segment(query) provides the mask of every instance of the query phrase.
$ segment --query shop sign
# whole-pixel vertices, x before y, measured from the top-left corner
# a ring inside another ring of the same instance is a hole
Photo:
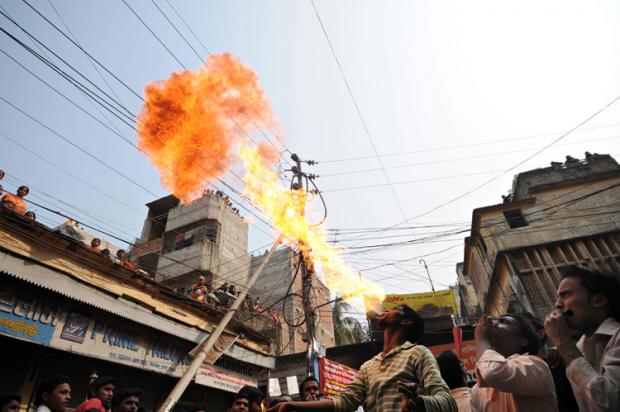
[[[243,386],[257,386],[257,381],[246,376],[233,373],[212,365],[202,364],[197,374],[195,380],[197,384],[199,384],[234,393],[238,392]]]
[[[391,309],[398,305],[405,304],[417,311],[422,318],[429,318],[454,315],[458,317],[458,312],[453,291],[450,289],[431,292],[408,294],[393,294],[387,295],[382,303],[382,307],[385,311]]]
[[[467,372],[468,379],[475,379],[476,363],[477,359],[476,344],[475,340],[466,340],[462,342],[461,357],[461,361]],[[438,356],[442,352],[448,350],[455,350],[454,342],[449,344],[437,345],[429,347],[434,356]]]
[[[320,358],[319,363],[320,387],[324,397],[328,399],[332,399],[345,389],[354,379],[357,375],[359,371],[355,369],[326,358]]]
[[[192,344],[179,345],[171,339],[160,340],[146,334],[143,329],[129,329],[124,322],[115,323],[99,321],[94,321],[82,314],[75,312],[69,312],[59,332],[55,334],[51,343],[52,347],[108,360],[114,362],[146,369],[175,376],[179,375],[191,361],[187,354]]]
[[[45,345],[49,345],[59,317],[59,307],[50,304],[46,301],[35,299],[28,297],[19,297],[9,292],[4,291],[0,293],[0,333],[14,337]]]

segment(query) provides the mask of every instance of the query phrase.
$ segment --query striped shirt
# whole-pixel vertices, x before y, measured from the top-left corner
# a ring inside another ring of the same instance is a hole
[[[427,412],[457,412],[457,407],[448,387],[441,377],[437,363],[429,349],[423,346],[406,342],[385,355],[381,353],[363,364],[358,375],[354,380],[340,395],[334,399],[336,412],[349,412],[354,411],[365,402],[364,408],[365,412],[378,412],[401,411],[402,394],[397,390],[397,381],[408,383],[416,383],[423,391],[419,397],[424,403]]]

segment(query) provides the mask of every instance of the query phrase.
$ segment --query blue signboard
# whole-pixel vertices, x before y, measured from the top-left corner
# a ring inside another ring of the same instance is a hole
[[[0,292],[0,334],[16,337],[37,343],[49,346],[58,318],[59,311],[57,307],[49,304],[32,299],[19,297],[10,293],[4,292]]]

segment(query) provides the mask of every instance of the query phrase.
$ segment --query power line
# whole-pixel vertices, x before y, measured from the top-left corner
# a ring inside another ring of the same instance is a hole
[[[491,140],[475,143],[471,143],[456,145],[423,149],[419,150],[388,153],[380,154],[381,158],[390,157],[406,156],[406,155],[448,150],[496,144],[511,141],[526,140],[558,135],[565,132],[556,132],[554,133],[549,133],[517,137]],[[358,157],[353,157],[336,159],[322,160],[317,161],[317,164],[324,164],[362,160],[374,159],[376,156],[362,156]],[[580,129],[580,131],[586,131],[620,126],[620,123],[616,123],[612,124],[604,125],[593,127]]]
[[[140,95],[124,82],[119,78],[97,59],[94,57],[75,41],[72,39],[52,22],[29,3],[25,0],[21,0],[25,3],[42,18],[62,35],[66,38],[72,43],[100,67],[104,70],[115,79],[122,85],[130,92],[140,100],[143,101],[143,99]]]
[[[355,108],[364,130],[374,152],[377,160],[384,174],[385,178],[403,218],[407,221],[408,219],[403,207],[396,193],[396,191],[392,183],[377,149],[366,122],[364,118],[347,79],[334,47],[328,35],[327,31],[316,6],[313,0],[310,1],[322,30],[338,68]]]
[[[422,162],[403,164],[404,165],[390,166],[386,167],[387,170],[391,170],[407,168],[421,166],[441,164],[464,160],[470,161],[468,160],[490,157],[507,154],[511,154],[519,152],[536,151],[539,148],[527,148],[523,149],[518,149],[514,150],[480,154],[481,155],[474,155],[437,160]],[[365,169],[325,174],[319,175],[322,178],[358,174],[381,171],[381,169],[373,168],[375,169]],[[615,139],[620,138],[619,135],[585,140],[581,141],[556,145],[558,147],[562,147],[578,145],[585,143]]]

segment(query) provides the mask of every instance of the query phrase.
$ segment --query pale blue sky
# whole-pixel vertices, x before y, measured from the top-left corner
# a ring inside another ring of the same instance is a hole
[[[395,184],[395,190],[408,218],[422,213],[499,174],[489,172],[505,170],[567,131],[620,94],[620,4],[616,1],[485,1],[315,1],[379,154],[392,154],[492,141],[497,143],[383,157],[386,167],[426,164],[387,170],[392,182],[426,181]],[[321,161],[375,155],[309,1],[228,1],[176,1],[172,2],[212,53],[231,52],[256,71],[285,133],[287,147],[306,158]],[[0,101],[0,131],[137,210],[133,211],[105,197],[0,137],[0,167],[13,176],[1,182],[8,190],[24,182],[31,187],[32,200],[61,209],[87,223],[105,226],[127,240],[138,237],[148,202],[155,197],[93,161]],[[52,1],[55,7],[83,46],[138,92],[150,81],[165,78],[180,67],[120,0],[101,1]],[[165,195],[157,173],[142,154],[63,100],[0,53],[0,94],[159,196]],[[329,228],[384,227],[404,220],[388,186],[341,191],[329,190],[387,183],[381,170],[364,173],[322,177],[317,181],[329,205]],[[580,158],[585,150],[620,155],[620,104],[616,104],[573,134],[519,168],[518,172],[562,160],[567,153]],[[370,255],[355,256],[350,262],[358,269],[425,254],[438,288],[455,280],[454,264],[462,258],[462,235],[441,242],[404,247]],[[510,187],[513,171],[474,193],[415,221],[419,224],[455,224],[450,227],[401,232],[417,237],[426,232],[466,227],[473,208],[498,203]],[[1,5],[13,18],[103,88],[108,90],[83,54],[60,36],[20,0],[3,1]],[[148,0],[129,3],[186,66],[196,68],[200,61]],[[415,258],[409,264],[370,271],[366,275],[382,283],[389,292],[429,290],[429,285],[415,276],[425,274]],[[101,115],[79,92],[2,34],[0,47],[101,119]],[[376,158],[325,163],[306,169],[320,175],[379,168]],[[114,91],[132,112],[138,113],[141,102],[108,76]],[[201,54],[205,53],[163,0],[155,0]],[[33,6],[65,30],[47,0],[32,1]],[[266,244],[270,238],[252,227],[251,249]],[[135,141],[134,131],[116,120],[115,125],[129,140]],[[24,35],[2,16],[0,25],[24,40]],[[61,221],[34,207],[42,219]],[[404,238],[374,239],[370,243],[393,242]],[[240,183],[230,176],[224,179],[237,187]],[[403,273],[403,269],[413,270],[417,275]],[[64,200],[67,206],[46,195]]]

